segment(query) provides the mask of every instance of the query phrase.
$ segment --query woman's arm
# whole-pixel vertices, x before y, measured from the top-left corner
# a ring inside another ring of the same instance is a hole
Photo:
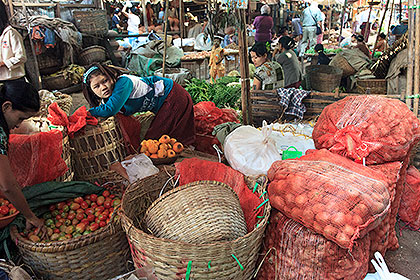
[[[129,13],[127,13],[127,6],[125,5],[122,10],[121,12],[128,18],[129,18]]]
[[[254,78],[253,83],[253,90],[261,90],[262,88],[262,84],[260,80],[256,78]]]
[[[7,155],[0,154],[0,189],[9,201],[14,205],[16,209],[22,213],[27,220],[27,223],[36,227],[44,232],[44,222],[40,219],[36,217],[34,213],[30,210],[29,206],[11,170],[10,164]]]
[[[98,117],[102,117],[107,118],[116,115],[120,111],[127,101],[133,89],[133,82],[129,78],[125,77],[121,77],[116,82],[113,90],[111,95],[108,99],[106,103],[96,107],[90,109],[89,111],[92,116]]]
[[[16,30],[12,29],[8,32],[11,32],[10,37],[10,41],[9,43],[14,56],[10,58],[3,61],[4,65],[10,70],[26,62],[27,58],[26,57],[25,50],[23,46],[23,41],[21,35]]]

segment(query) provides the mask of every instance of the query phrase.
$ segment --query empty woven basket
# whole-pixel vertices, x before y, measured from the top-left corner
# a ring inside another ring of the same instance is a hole
[[[223,183],[214,181],[199,181],[178,187],[166,193],[154,202],[147,211],[144,218],[147,229],[156,237],[182,241],[193,244],[203,244],[221,241],[229,241],[234,240],[247,234],[246,222],[236,193],[227,185]]]

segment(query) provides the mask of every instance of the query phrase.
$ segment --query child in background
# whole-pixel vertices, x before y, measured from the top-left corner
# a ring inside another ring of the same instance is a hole
[[[213,45],[209,61],[210,71],[211,82],[213,83],[218,77],[222,77],[225,76],[226,71],[224,66],[222,62],[223,62],[224,56],[224,50],[221,46],[221,41],[222,43],[223,38],[219,36],[215,36],[214,41],[214,45]]]
[[[331,59],[327,57],[325,53],[324,52],[324,48],[322,44],[317,44],[314,48],[314,49],[318,54],[318,65],[328,65],[330,63]]]

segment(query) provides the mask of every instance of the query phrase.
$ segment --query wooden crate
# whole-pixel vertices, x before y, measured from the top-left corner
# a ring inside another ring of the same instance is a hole
[[[357,78],[355,88],[356,86],[356,91],[361,94],[386,94],[387,92],[387,81],[384,79],[358,79]]]
[[[187,60],[181,60],[181,68],[185,68],[189,70],[194,78],[203,79],[201,80],[206,80],[210,78],[209,73],[209,61],[208,57],[203,59]]]
[[[258,127],[262,126],[262,121],[265,120],[269,123],[274,122],[282,117],[284,112],[284,108],[279,104],[280,98],[278,95],[276,90],[265,91],[261,90],[252,90],[250,96],[251,94],[251,105],[252,123]]]

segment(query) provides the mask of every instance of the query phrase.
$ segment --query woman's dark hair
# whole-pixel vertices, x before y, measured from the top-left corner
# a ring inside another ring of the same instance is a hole
[[[362,35],[358,34],[359,35],[354,35],[355,39],[359,42],[364,42],[364,37]]]
[[[287,36],[284,36],[279,39],[279,42],[282,46],[284,48],[287,50],[293,49],[296,43],[291,37]]]
[[[384,33],[380,33],[379,36],[380,38],[385,39],[386,39],[386,35]]]
[[[7,81],[2,85],[0,85],[0,107],[7,101],[11,102],[12,106],[12,109],[17,110],[24,112],[38,112],[40,108],[40,98],[38,92],[33,85],[24,81],[17,80],[15,81]],[[0,125],[8,135],[9,130],[4,116],[2,110],[0,110]]]
[[[0,1],[0,35],[2,34],[5,28],[9,25],[9,21],[8,16],[6,11],[6,7],[3,1]]]
[[[261,57],[265,55],[265,54],[270,55],[271,49],[271,44],[268,42],[258,42],[254,44],[250,50],[250,52],[255,52],[258,57]]]
[[[90,81],[93,76],[102,75],[106,76],[111,82],[113,85],[117,81],[118,77],[122,74],[121,71],[113,67],[99,64],[100,63],[91,64],[87,71],[84,73],[88,73],[88,76],[84,78],[82,85],[82,90],[85,98],[88,102],[91,107],[95,107],[100,104],[101,98],[96,95],[92,90],[90,86]],[[88,70],[93,67],[96,67],[96,69],[90,72]]]
[[[315,45],[314,49],[317,53],[324,52],[324,46],[322,44],[318,44],[316,45]]]

